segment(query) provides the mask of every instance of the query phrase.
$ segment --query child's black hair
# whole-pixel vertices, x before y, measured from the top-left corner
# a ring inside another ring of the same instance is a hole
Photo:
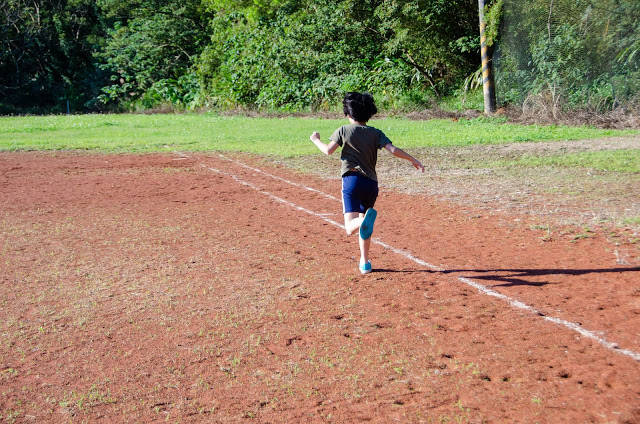
[[[368,93],[349,92],[345,96],[343,102],[343,110],[344,114],[349,116],[358,122],[365,122],[369,121],[371,117],[377,113],[377,109],[372,95]]]

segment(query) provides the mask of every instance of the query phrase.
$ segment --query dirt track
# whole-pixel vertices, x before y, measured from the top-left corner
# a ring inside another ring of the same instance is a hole
[[[619,249],[602,235],[548,238],[519,216],[473,213],[430,197],[384,191],[377,204],[380,213],[374,237],[394,249],[409,253],[432,268],[378,244],[373,247],[374,274],[358,275],[356,241],[326,219],[341,223],[340,204],[335,199],[270,177],[213,154],[183,158],[176,155],[110,156],[72,154],[0,153],[0,232],[1,417],[19,422],[128,421],[234,422],[256,419],[260,422],[413,422],[640,423],[640,362],[619,351],[640,352],[640,260],[631,249],[621,264]],[[289,180],[339,197],[339,182],[306,176],[245,156],[232,158]],[[482,293],[460,280],[469,279],[534,308],[541,316]],[[567,320],[619,346],[611,349],[564,326],[544,320],[544,316]]]

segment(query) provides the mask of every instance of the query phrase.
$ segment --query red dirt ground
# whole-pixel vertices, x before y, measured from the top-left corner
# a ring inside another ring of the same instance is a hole
[[[458,278],[463,276],[532,307],[545,315],[570,321],[637,355],[640,349],[640,257],[627,257],[627,265],[618,264],[614,245],[598,235],[570,240],[562,238],[546,239],[516,216],[480,216],[425,196],[383,192],[378,201],[379,218],[374,238],[443,269],[436,272],[378,244],[373,246],[374,273],[362,277],[357,271],[357,239],[316,216],[274,199],[273,195],[337,222],[342,222],[340,202],[264,175],[213,154],[184,158],[173,155],[87,155],[75,153],[0,153],[0,332],[0,414],[8,422],[289,422],[640,423],[640,361],[539,316],[467,286]],[[339,181],[322,180],[273,166],[251,156],[236,156],[241,162],[339,197]]]

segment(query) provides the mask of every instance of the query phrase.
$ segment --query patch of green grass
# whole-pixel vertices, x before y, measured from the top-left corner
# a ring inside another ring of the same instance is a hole
[[[95,114],[22,117],[0,117],[0,151],[32,150],[90,150],[100,152],[128,152],[135,153],[164,152],[168,150],[195,151],[238,151],[287,157],[319,153],[308,138],[313,131],[319,131],[325,143],[336,128],[348,123],[347,119],[225,117],[214,114],[122,115],[99,115]],[[400,118],[373,119],[369,124],[384,131],[396,145],[407,148],[440,147],[550,140],[575,140],[588,138],[640,134],[640,131],[605,130],[588,127],[546,126],[526,126],[505,123],[505,119],[491,118],[462,119],[456,122],[449,120],[412,121]]]
[[[623,219],[622,218],[621,225],[626,226],[640,226],[640,216],[630,216],[632,217],[627,217]]]
[[[118,401],[112,397],[109,389],[105,390],[101,390],[95,385],[94,385],[85,393],[73,391],[67,394],[63,400],[59,402],[60,406],[67,408],[72,407],[76,408],[80,410],[85,410],[92,407],[101,405],[110,404]]]
[[[583,168],[601,171],[619,172],[636,173],[640,173],[640,150],[636,149],[623,149],[619,150],[596,151],[588,152],[581,152],[550,156],[541,156],[525,155],[514,161],[496,161],[489,164],[492,167],[507,167],[512,166],[535,167],[541,167],[545,166],[556,167]]]

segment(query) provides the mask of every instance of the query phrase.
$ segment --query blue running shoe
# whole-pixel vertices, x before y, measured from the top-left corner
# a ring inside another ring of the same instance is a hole
[[[359,234],[361,239],[365,240],[370,238],[373,232],[374,224],[377,216],[377,212],[374,208],[369,208],[366,212],[362,223],[359,230]]]
[[[359,267],[361,274],[366,274],[372,272],[372,268],[371,261],[368,261],[368,262],[364,264],[360,264]]]

